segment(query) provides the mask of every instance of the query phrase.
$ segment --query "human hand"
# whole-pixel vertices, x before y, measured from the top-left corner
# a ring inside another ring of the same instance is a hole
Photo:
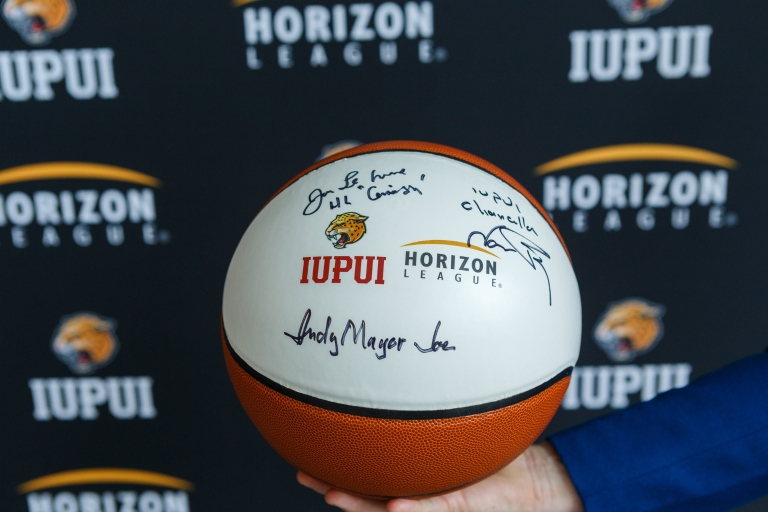
[[[325,496],[326,502],[347,512],[483,512],[487,511],[522,512],[583,512],[583,506],[567,472],[555,450],[549,442],[530,447],[514,461],[497,473],[473,485],[448,494],[420,500],[396,499],[387,502],[364,499],[344,493],[299,471],[297,478],[300,483]]]

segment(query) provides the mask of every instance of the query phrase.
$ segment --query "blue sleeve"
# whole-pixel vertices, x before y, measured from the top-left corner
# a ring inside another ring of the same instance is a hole
[[[768,494],[768,354],[749,357],[703,377],[685,388],[664,393],[652,400],[594,420],[552,436],[550,440],[560,455],[588,512],[618,511],[723,511],[742,505]]]

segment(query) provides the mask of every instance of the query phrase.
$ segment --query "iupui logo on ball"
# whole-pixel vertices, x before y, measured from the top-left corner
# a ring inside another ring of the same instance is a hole
[[[54,86],[63,82],[65,91],[74,99],[85,100],[97,98],[114,99],[119,93],[116,83],[113,64],[114,51],[106,46],[95,48],[67,49],[61,50],[47,49],[0,51],[0,100],[19,102],[31,100],[48,101],[56,97]],[[4,0],[2,4],[2,14],[9,27],[17,32],[26,44],[37,47],[49,44],[53,39],[65,33],[74,19],[76,10],[73,0]]]
[[[16,487],[18,494],[26,497],[27,512],[190,512],[190,504],[189,493],[194,490],[194,485],[189,481],[173,476],[157,472],[126,468],[90,468],[65,471],[47,475],[30,480]]]
[[[649,72],[654,61],[657,74],[664,79],[680,79],[686,77],[698,79],[710,76],[710,42],[713,32],[712,25],[684,25],[675,27],[665,26],[657,28],[645,27],[581,30],[573,30],[569,35],[571,50],[571,66],[568,76],[569,81],[577,83],[590,81],[609,82],[619,79],[633,81],[641,79]],[[673,0],[608,0],[609,4],[617,11],[621,19],[629,24],[639,24],[647,21],[654,15],[667,8]]]
[[[170,232],[158,227],[155,192],[161,185],[160,180],[144,173],[110,165],[81,162],[49,162],[15,167],[0,171],[0,250],[7,246],[16,249],[39,247],[48,249],[69,246],[86,248],[96,244],[105,243],[116,247],[135,242],[153,246],[170,243]]]
[[[570,384],[561,408],[568,410],[586,409],[599,410],[608,407],[615,409],[625,408],[633,401],[647,401],[659,394],[675,388],[682,388],[689,383],[692,367],[689,363],[667,364],[625,364],[594,366],[579,366],[574,369]],[[651,351],[664,336],[662,317],[666,310],[665,306],[637,297],[632,297],[611,303],[600,317],[593,331],[593,337],[598,346],[613,363],[627,363]]]
[[[570,229],[579,234],[595,229],[612,232],[635,228],[644,231],[652,231],[665,224],[675,230],[683,230],[696,225],[707,226],[712,229],[729,228],[738,225],[738,215],[726,208],[730,176],[738,166],[737,161],[727,156],[704,149],[687,146],[654,143],[650,144],[624,144],[594,148],[565,155],[538,166],[534,173],[543,177],[543,205],[561,230]]]
[[[384,65],[392,65],[402,58],[411,58],[423,64],[443,62],[448,58],[448,50],[435,44],[433,39],[435,30],[433,1],[410,1],[403,4],[394,2],[372,3],[336,4],[332,6],[308,5],[301,9],[287,4],[278,7],[260,6],[249,6],[242,9],[246,49],[246,64],[249,69],[258,70],[264,68],[277,67],[285,69],[301,65],[317,68],[338,65],[357,67],[370,61],[376,61]],[[258,0],[232,0],[235,7],[245,6]]]
[[[332,278],[330,282],[337,284],[342,283],[342,275],[350,272],[354,269],[353,275],[355,283],[364,284],[370,283],[375,275],[374,284],[384,284],[384,268],[386,257],[380,256],[329,256],[303,257],[302,273],[300,283],[305,284],[313,283],[320,284],[327,282],[332,270]],[[365,222],[369,218],[354,212],[349,212],[335,216],[325,231],[325,236],[332,244],[335,249],[344,249],[349,245],[358,242],[366,232]]]
[[[118,420],[139,419],[153,419],[157,415],[153,393],[153,379],[147,376],[127,377],[103,377],[88,376],[109,364],[115,357],[119,348],[116,332],[117,324],[115,320],[90,312],[79,312],[62,318],[52,337],[51,350],[77,377],[31,378],[28,383],[33,398],[33,418],[38,421],[62,420],[69,421],[77,419],[96,420],[107,413]]]

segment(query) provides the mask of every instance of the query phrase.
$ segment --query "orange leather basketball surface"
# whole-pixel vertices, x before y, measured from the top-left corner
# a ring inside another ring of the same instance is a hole
[[[428,420],[402,420],[373,418],[332,411],[296,400],[265,386],[240,367],[230,353],[225,341],[222,325],[222,339],[227,368],[237,394],[248,415],[271,446],[290,463],[314,477],[342,490],[376,498],[428,496],[452,491],[470,484],[499,470],[523,452],[544,430],[556,412],[568,387],[570,377],[565,377],[540,393],[516,404],[489,412],[467,416]]]

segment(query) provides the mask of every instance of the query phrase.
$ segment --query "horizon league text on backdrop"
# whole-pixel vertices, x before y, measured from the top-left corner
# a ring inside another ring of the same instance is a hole
[[[731,171],[739,165],[735,160],[704,149],[668,144],[625,144],[591,149],[564,156],[543,164],[536,169],[535,174],[542,175],[592,165],[605,173],[601,176],[590,173],[543,177],[542,204],[561,230],[567,227],[579,234],[592,229],[601,229],[607,232],[620,231],[630,225],[644,231],[654,230],[661,222],[679,231],[697,223],[714,229],[735,227],[739,220],[738,213],[726,210]],[[570,212],[570,219],[564,222],[559,212]],[[637,172],[637,164],[649,170]]]
[[[270,65],[274,56],[277,66],[286,69],[298,64],[308,64],[312,67],[324,67],[342,61],[355,68],[373,57],[385,65],[395,64],[404,51],[412,54],[422,63],[444,62],[448,56],[447,49],[434,45],[434,7],[431,1],[407,2],[402,6],[394,2],[384,2],[377,6],[372,3],[336,4],[331,7],[320,5],[308,5],[302,11],[287,4],[274,10],[269,7],[248,7],[243,10],[244,33],[246,45],[246,64],[249,69],[258,70]],[[417,45],[397,43],[404,35],[407,40],[418,40]],[[363,43],[380,40],[375,52]],[[246,5],[250,0],[235,0],[235,6]],[[276,49],[270,50],[277,41]]]
[[[128,240],[139,237],[145,245],[169,244],[171,236],[168,230],[158,228],[154,189],[161,187],[161,181],[146,174],[109,165],[80,162],[51,162],[20,166],[0,171],[0,251],[4,246],[19,249],[30,247],[51,248],[73,244],[82,248],[104,240],[111,246],[121,246]],[[82,184],[83,178],[91,181],[86,185]],[[30,184],[37,190],[29,191]],[[137,235],[130,234],[134,230],[139,231]]]
[[[17,493],[26,498],[27,512],[191,512],[189,493],[194,490],[194,485],[190,482],[174,476],[150,471],[128,468],[112,468],[99,468],[73,469],[39,477],[21,484],[17,488]]]
[[[119,93],[115,80],[113,64],[114,52],[111,47],[67,49],[47,49],[0,51],[0,99],[15,102],[27,101],[33,98],[39,101],[51,101],[57,96],[53,86],[63,81],[67,92],[73,99],[86,100],[95,98],[110,99],[117,98]],[[29,0],[22,2],[15,0],[4,0],[1,13],[11,29],[16,30],[28,45],[37,46],[49,44],[53,37],[60,35],[68,30],[74,17],[75,7],[73,0]]]

